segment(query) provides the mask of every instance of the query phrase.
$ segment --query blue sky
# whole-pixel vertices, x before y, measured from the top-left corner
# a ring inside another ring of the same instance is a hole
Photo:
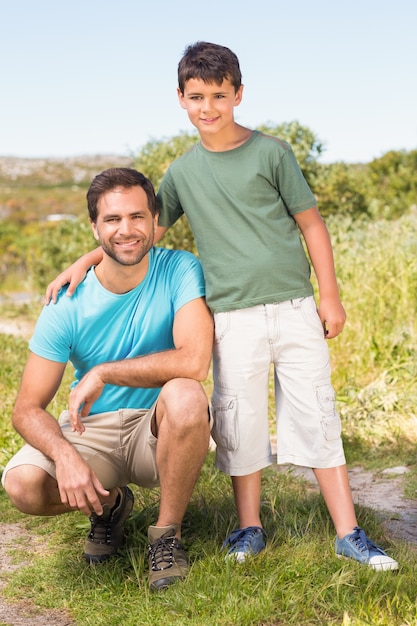
[[[331,0],[260,0],[250,3],[239,0],[214,0],[203,4],[186,0],[70,0],[14,0],[2,3],[0,47],[1,86],[0,107],[0,156],[43,157],[91,154],[128,154],[138,151],[147,141],[164,139],[192,129],[186,114],[179,106],[176,95],[177,64],[186,45],[198,40],[212,41],[229,47],[239,56],[245,87],[243,103],[235,110],[238,123],[252,127],[268,122],[276,124],[297,120],[312,130],[325,145],[326,151],[321,161],[367,162],[391,150],[417,150],[417,3],[412,0],[364,0],[341,3]]]

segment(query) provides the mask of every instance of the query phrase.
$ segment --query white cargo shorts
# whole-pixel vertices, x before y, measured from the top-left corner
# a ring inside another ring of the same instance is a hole
[[[212,436],[216,443],[216,466],[222,471],[233,476],[243,476],[257,471],[273,463],[268,420],[269,381],[272,363],[274,372],[277,431],[277,461],[280,465],[289,463],[312,468],[328,468],[344,465],[345,459],[341,435],[341,422],[336,410],[334,390],[331,383],[331,372],[328,346],[313,296],[272,304],[260,305],[250,308],[215,314],[215,343],[213,355],[214,390],[212,400],[213,427]]]

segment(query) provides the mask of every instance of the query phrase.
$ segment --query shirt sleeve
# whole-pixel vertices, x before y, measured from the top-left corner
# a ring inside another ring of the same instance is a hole
[[[171,169],[170,167],[163,178],[157,194],[157,200],[159,207],[159,217],[158,224],[163,227],[170,227],[182,216],[184,212],[179,199]]]
[[[70,328],[67,322],[68,318],[66,312],[66,299],[63,295],[62,289],[57,304],[51,304],[44,306],[37,321],[33,335],[29,342],[29,347],[31,351],[37,355],[49,360],[61,363],[65,363],[69,360],[71,345],[71,335]]]
[[[161,265],[155,269],[164,274],[165,278],[166,289],[171,293],[171,301],[174,314],[184,305],[193,300],[205,296],[205,283],[204,276],[201,264],[195,255],[187,251],[160,249],[161,253],[158,257]],[[161,268],[164,263],[164,269]]]
[[[281,157],[277,170],[277,187],[290,215],[296,214],[317,206],[317,201],[305,179],[291,147],[289,145],[288,148]]]

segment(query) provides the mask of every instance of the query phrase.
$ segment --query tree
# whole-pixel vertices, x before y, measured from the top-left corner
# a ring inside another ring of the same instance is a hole
[[[292,121],[273,126],[272,121],[257,127],[257,130],[273,136],[278,137],[290,144],[302,171],[309,185],[313,188],[318,172],[318,165],[317,161],[324,149],[322,144],[318,138],[310,128],[301,125],[298,121]]]
[[[350,165],[343,162],[337,162],[337,163],[319,166],[312,189],[317,199],[320,212],[323,217],[336,214],[349,215],[354,218],[369,214],[369,202],[366,166],[354,165]]]
[[[393,218],[400,216],[412,206],[417,204],[417,149],[409,152],[403,151],[390,151],[381,157],[368,164],[368,174],[371,190],[370,202],[373,216]]]

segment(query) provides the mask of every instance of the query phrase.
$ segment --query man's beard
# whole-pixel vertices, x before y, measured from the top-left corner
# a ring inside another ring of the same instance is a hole
[[[154,234],[153,229],[151,235],[147,238],[141,241],[141,249],[133,256],[129,251],[123,252],[123,249],[118,250],[117,247],[109,245],[101,241],[100,243],[103,250],[108,256],[121,265],[126,266],[131,266],[139,264],[153,246]]]

